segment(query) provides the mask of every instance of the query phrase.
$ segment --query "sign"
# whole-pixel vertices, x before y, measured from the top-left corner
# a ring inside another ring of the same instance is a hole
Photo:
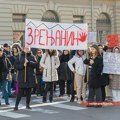
[[[89,43],[96,43],[97,41],[97,33],[95,32],[89,32],[89,36],[88,39]]]
[[[118,39],[119,39],[117,34],[115,35],[108,35],[107,37],[108,47],[111,48],[118,46],[119,46],[119,44]]]
[[[103,69],[103,73],[114,74],[120,74],[120,54],[116,53],[104,52],[103,55],[103,61],[104,65]]]
[[[88,32],[88,25],[86,24],[75,24],[57,23],[53,23],[38,21],[27,19],[26,22],[25,39],[25,46],[28,46],[32,48],[52,49],[72,50],[87,50]]]

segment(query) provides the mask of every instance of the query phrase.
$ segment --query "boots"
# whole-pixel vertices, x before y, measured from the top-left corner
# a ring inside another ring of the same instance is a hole
[[[29,105],[28,103],[26,106],[26,109],[32,109]]]
[[[43,97],[43,103],[47,103],[46,97]]]
[[[49,98],[50,103],[51,102],[53,101],[53,97],[51,95]]]
[[[18,111],[18,106],[15,106],[14,111]]]
[[[74,102],[74,97],[72,96],[70,100],[70,102]]]

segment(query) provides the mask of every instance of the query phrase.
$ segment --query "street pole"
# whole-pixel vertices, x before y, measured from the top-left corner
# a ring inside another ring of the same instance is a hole
[[[115,0],[114,4],[115,2],[114,6],[113,10],[114,8],[114,33],[117,34],[117,26],[116,23],[117,25],[116,20],[116,8],[117,10],[116,3],[117,5],[116,1],[117,0]]]
[[[94,7],[93,0],[91,0],[91,19],[92,27],[92,31],[94,31],[94,10],[93,12]]]

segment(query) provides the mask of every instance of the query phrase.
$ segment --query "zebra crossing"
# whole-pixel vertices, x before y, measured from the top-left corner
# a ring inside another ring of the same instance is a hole
[[[35,112],[39,112],[41,114],[59,114],[62,110],[63,109],[75,111],[88,109],[83,107],[82,106],[81,108],[79,104],[75,103],[75,105],[72,104],[71,106],[70,102],[65,98],[67,97],[63,97],[63,99],[58,98],[56,98],[55,102],[49,103],[50,102],[46,103],[42,103],[42,101],[38,96],[37,99],[33,99],[31,100],[32,106],[31,104],[32,109],[31,110],[27,110],[25,104],[23,104],[23,103],[19,105],[19,111],[16,112],[14,111],[13,110],[15,102],[15,99],[11,99],[10,101],[10,105],[9,106],[5,106],[4,103],[1,107],[0,105],[0,118],[1,116],[4,117],[17,119],[22,118],[27,118],[31,117],[31,114],[29,113],[33,112],[31,113]],[[23,112],[21,114],[21,111],[25,111]],[[53,108],[55,109],[50,109]],[[58,99],[58,101],[56,100]]]

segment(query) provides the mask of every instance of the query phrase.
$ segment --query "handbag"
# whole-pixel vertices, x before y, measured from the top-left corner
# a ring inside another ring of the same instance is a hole
[[[12,75],[10,71],[7,75],[7,79],[6,77],[7,80],[12,80]]]
[[[15,89],[16,87],[15,92],[17,95],[19,91],[19,86],[17,81],[15,87]]]
[[[5,79],[9,80],[12,80],[12,77],[11,70],[10,68],[8,75],[7,73],[7,78]],[[9,59],[6,57],[7,60],[11,67],[12,69],[12,65]]]

